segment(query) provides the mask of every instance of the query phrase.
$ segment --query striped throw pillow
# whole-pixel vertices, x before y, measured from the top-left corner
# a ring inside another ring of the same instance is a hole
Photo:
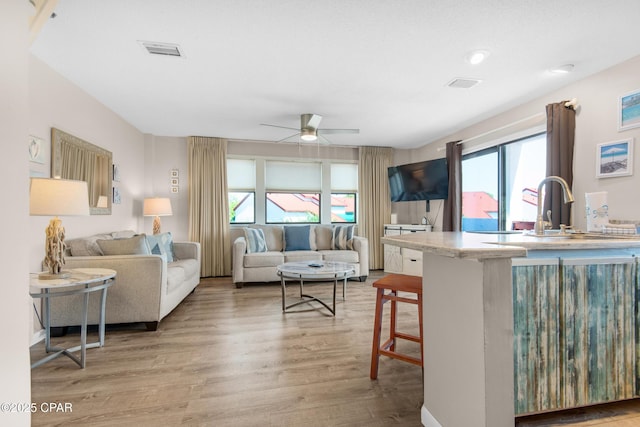
[[[245,237],[247,244],[247,253],[267,252],[267,247],[264,233],[262,229],[245,227],[244,230]]]
[[[333,230],[332,247],[333,250],[353,250],[353,235],[354,225],[336,225]]]

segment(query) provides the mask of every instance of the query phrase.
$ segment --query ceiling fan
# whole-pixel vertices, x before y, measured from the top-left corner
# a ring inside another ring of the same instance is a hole
[[[315,114],[301,114],[301,121],[300,128],[295,128],[269,124],[262,124],[260,125],[286,129],[295,130],[298,132],[278,141],[278,143],[299,135],[301,140],[307,142],[311,142],[315,141],[319,138],[325,142],[330,143],[323,135],[330,134],[337,134],[341,133],[346,134],[359,134],[359,129],[332,129],[318,128],[322,119],[322,116]]]

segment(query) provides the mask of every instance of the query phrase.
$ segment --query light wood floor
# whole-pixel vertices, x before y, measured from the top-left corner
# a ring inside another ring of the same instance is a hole
[[[113,328],[108,329],[105,348],[88,350],[87,367],[83,370],[64,356],[32,370],[32,402],[72,403],[73,413],[33,413],[32,426],[71,425],[111,426],[116,425],[157,426],[420,426],[420,411],[423,395],[420,367],[382,357],[377,381],[369,380],[370,357],[375,294],[370,283],[382,274],[374,271],[366,283],[349,282],[346,302],[339,298],[335,319],[324,309],[310,309],[306,304],[297,307],[301,312],[282,314],[279,284],[253,285],[237,290],[228,278],[205,279],[192,294],[161,322],[157,331],[148,333],[143,327]],[[599,407],[595,410],[520,420],[517,425],[523,427],[550,426],[640,426],[640,403],[633,401],[614,407]],[[400,330],[417,334],[415,306],[403,305],[399,320]],[[305,284],[305,291],[330,299],[330,284]],[[55,341],[62,345],[75,345],[78,339],[77,332]],[[32,361],[45,355],[41,342],[31,349]],[[402,343],[402,349],[416,356],[420,351],[415,343]],[[288,295],[292,302],[298,288],[290,284]]]

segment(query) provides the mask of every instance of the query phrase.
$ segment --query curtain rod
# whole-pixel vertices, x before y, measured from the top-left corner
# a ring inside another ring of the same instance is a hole
[[[508,124],[474,136],[460,141],[456,144],[459,145],[468,143],[477,139],[483,138],[492,134],[497,133],[503,130],[516,126],[520,124],[546,115],[546,113],[538,113],[533,115],[529,116]],[[446,146],[437,147],[437,151],[442,151],[446,149]]]
[[[463,144],[492,134],[517,125],[519,124],[539,117],[546,116],[546,112],[541,112],[506,125],[492,130],[479,135],[474,136],[465,140],[458,141],[458,144]],[[564,106],[568,108],[572,108],[575,110],[579,107],[578,100],[576,97],[564,102]],[[439,147],[436,151],[441,151],[446,149],[446,147]]]

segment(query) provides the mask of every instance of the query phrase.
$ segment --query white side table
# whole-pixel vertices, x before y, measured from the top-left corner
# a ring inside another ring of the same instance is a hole
[[[116,270],[99,268],[78,268],[70,270],[71,276],[64,279],[40,280],[37,273],[30,274],[30,295],[34,298],[41,298],[43,302],[43,318],[45,333],[45,348],[47,353],[53,353],[31,364],[32,369],[58,357],[63,354],[76,362],[81,368],[85,368],[86,348],[104,347],[105,323],[105,313],[107,290],[114,282],[116,274]],[[71,295],[84,295],[81,329],[81,345],[69,348],[52,347],[50,340],[50,299],[54,297],[61,297]],[[99,341],[87,344],[87,326],[89,294],[101,290],[101,298],[99,328]],[[80,358],[73,354],[80,349]]]

